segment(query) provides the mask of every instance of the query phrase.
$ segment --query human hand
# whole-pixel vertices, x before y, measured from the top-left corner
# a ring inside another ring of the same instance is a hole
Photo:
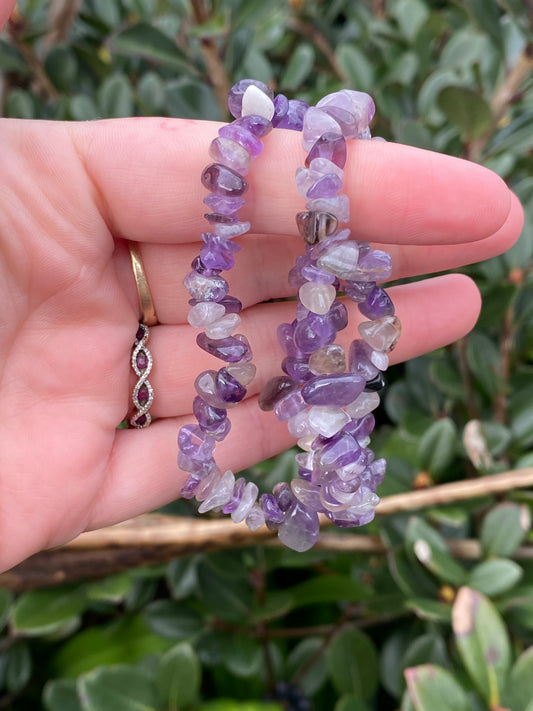
[[[176,497],[187,475],[176,468],[176,436],[181,424],[192,421],[193,379],[202,370],[213,366],[213,360],[195,346],[195,331],[186,323],[188,294],[182,284],[205,229],[200,173],[208,161],[208,146],[219,126],[209,122],[143,118],[76,124],[3,120],[1,136],[0,290],[4,306],[0,320],[0,396],[4,411],[0,423],[0,473],[2,488],[0,568],[5,569],[42,548],[57,545],[84,531],[113,523],[157,507]],[[512,245],[522,229],[521,205],[497,176],[475,164],[399,145],[366,141],[352,143],[344,180],[351,203],[353,237],[381,245],[393,255],[394,279],[451,269],[501,253]],[[274,339],[277,324],[293,319],[294,303],[263,303],[292,295],[286,275],[303,246],[293,219],[304,203],[295,190],[294,172],[303,159],[299,134],[276,130],[265,139],[265,150],[252,167],[247,203],[239,215],[252,223],[251,233],[238,240],[243,247],[229,276],[230,292],[244,302],[242,332],[250,339],[258,372],[245,401],[232,411],[233,431],[216,449],[219,466],[237,471],[282,450],[291,444],[285,425],[257,407],[257,394],[268,378],[278,374],[282,354]],[[447,275],[390,289],[404,332],[390,362],[411,358],[460,338],[475,324],[481,302],[473,281],[462,275]],[[149,338],[155,365],[150,377],[156,396],[150,412],[157,420],[146,430],[116,430],[129,409],[134,377],[129,364],[139,306],[125,239],[139,242],[159,319]],[[355,324],[339,334],[339,341],[347,347]],[[348,304],[353,325],[360,317],[354,304]]]

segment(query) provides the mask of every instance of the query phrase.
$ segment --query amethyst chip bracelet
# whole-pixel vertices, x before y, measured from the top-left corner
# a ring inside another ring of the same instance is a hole
[[[199,500],[199,513],[212,510],[230,514],[235,523],[244,521],[253,531],[266,523],[288,547],[301,552],[311,548],[318,538],[321,513],[340,527],[360,526],[372,520],[379,499],[375,491],[385,474],[385,460],[376,458],[368,445],[374,425],[373,411],[378,404],[389,353],[400,337],[401,327],[390,298],[378,284],[391,276],[390,255],[350,238],[350,231],[338,225],[349,220],[349,199],[342,191],[347,139],[371,137],[369,128],[374,112],[373,100],[366,93],[344,90],[324,97],[315,107],[276,95],[262,82],[242,80],[231,89],[227,104],[236,121],[220,129],[208,152],[215,161],[204,170],[201,183],[211,192],[203,201],[213,211],[205,215],[210,227],[202,236],[203,246],[184,282],[191,296],[189,321],[193,327],[205,329],[197,337],[198,346],[227,364],[220,369],[201,372],[196,380],[193,410],[197,423],[180,428],[178,466],[189,474],[180,496]],[[240,247],[231,240],[249,230],[251,224],[238,220],[237,212],[243,204],[251,158],[259,155],[263,147],[261,140],[274,126],[302,131],[306,165],[296,171],[297,192],[307,200],[306,209],[296,215],[297,227],[307,247],[289,274],[289,283],[299,291],[295,320],[278,327],[278,340],[285,354],[281,367],[284,373],[269,380],[259,398],[259,406],[286,422],[302,451],[296,455],[299,475],[290,483],[278,483],[271,494],[259,494],[257,484],[218,469],[213,456],[216,442],[224,439],[232,428],[227,412],[246,396],[247,388],[256,373],[249,342],[238,330],[241,303],[228,293],[228,283],[220,274],[232,267]],[[348,325],[348,314],[339,291],[355,302],[366,320],[359,325],[359,338],[352,341],[348,353],[336,342],[336,333]]]

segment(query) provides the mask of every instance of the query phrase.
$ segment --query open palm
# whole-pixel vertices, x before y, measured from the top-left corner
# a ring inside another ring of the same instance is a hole
[[[0,292],[3,300],[0,315],[0,502],[0,568],[5,569],[44,547],[56,545],[85,530],[116,522],[175,499],[186,476],[176,468],[178,426],[190,420],[194,379],[200,370],[214,365],[211,357],[195,348],[195,334],[186,321],[188,295],[181,283],[199,249],[205,191],[198,182],[217,124],[165,119],[131,119],[78,124],[3,120],[0,141]],[[507,249],[521,233],[522,213],[519,204],[498,177],[474,164],[394,144],[359,142],[350,149],[345,185],[352,200],[353,236],[380,244],[392,254],[396,278],[440,271],[493,256]],[[233,411],[233,431],[216,453],[221,465],[237,470],[282,450],[290,444],[285,426],[256,407],[260,386],[279,371],[281,353],[273,337],[278,322],[292,319],[294,304],[266,301],[292,295],[285,276],[303,247],[294,224],[294,214],[303,207],[292,178],[303,157],[298,134],[275,130],[265,141],[264,154],[254,163],[248,200],[240,215],[252,223],[251,234],[240,239],[242,249],[230,278],[231,292],[244,302],[243,330],[252,344],[258,373],[246,401]],[[415,356],[460,338],[474,325],[479,309],[479,294],[467,276],[446,275],[390,289],[404,328],[392,362]],[[139,241],[159,320],[149,338],[155,364],[150,379],[156,393],[151,412],[156,420],[147,430],[116,430],[128,411],[134,378],[129,362],[138,319],[137,296],[125,240]],[[356,328],[352,325],[339,337],[347,345]],[[352,324],[359,317],[351,305]]]

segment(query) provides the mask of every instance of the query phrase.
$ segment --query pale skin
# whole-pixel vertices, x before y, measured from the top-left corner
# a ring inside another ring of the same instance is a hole
[[[39,550],[65,542],[84,531],[108,525],[156,508],[176,498],[187,475],[176,468],[178,427],[192,421],[193,380],[201,370],[221,366],[195,346],[196,332],[186,323],[188,294],[181,283],[199,249],[206,192],[198,180],[219,125],[210,122],[144,118],[76,124],[2,120],[0,135],[0,403],[0,569],[5,570]],[[523,220],[520,203],[496,175],[477,165],[409,147],[375,142],[357,142],[350,146],[344,185],[351,200],[352,234],[392,253],[395,278],[433,273],[489,258],[507,250],[519,236]],[[229,276],[230,292],[244,302],[242,329],[253,347],[258,372],[245,401],[231,412],[232,432],[215,450],[219,466],[237,471],[284,450],[292,443],[285,424],[257,408],[257,394],[268,378],[280,373],[281,351],[274,338],[277,325],[294,317],[294,303],[263,303],[270,299],[292,296],[286,275],[303,246],[295,227],[294,214],[304,207],[294,185],[294,172],[304,157],[298,133],[276,130],[266,138],[264,152],[252,165],[247,203],[239,215],[252,223],[251,233],[239,239],[242,249]],[[458,340],[475,325],[481,300],[475,284],[465,275],[448,274],[389,289],[404,329],[390,362],[406,360]],[[159,320],[149,338],[155,366],[150,377],[156,396],[151,412],[157,420],[146,430],[116,430],[128,411],[134,378],[129,362],[139,311],[126,240],[139,241]],[[359,315],[355,305],[348,303],[351,322],[338,338],[346,347],[355,335]],[[5,21],[14,2],[0,2],[0,20]]]

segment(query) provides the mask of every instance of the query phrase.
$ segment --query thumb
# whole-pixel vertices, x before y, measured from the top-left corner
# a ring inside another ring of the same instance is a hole
[[[16,0],[0,0],[0,29],[3,27],[11,14],[16,3]]]

